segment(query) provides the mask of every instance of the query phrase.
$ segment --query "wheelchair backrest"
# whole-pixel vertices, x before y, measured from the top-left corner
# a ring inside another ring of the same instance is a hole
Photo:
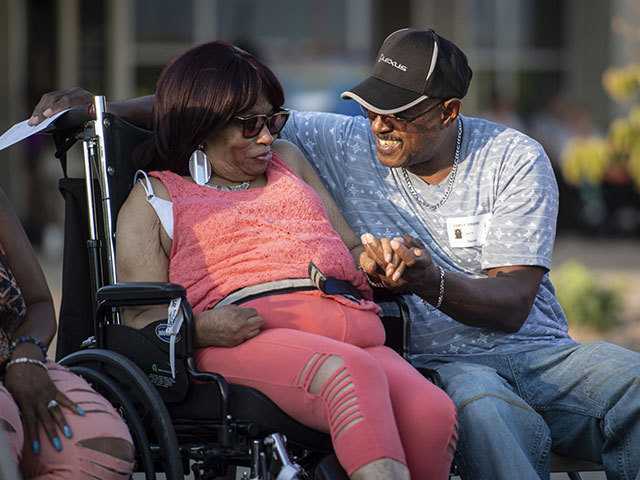
[[[94,296],[97,286],[92,276],[92,267],[87,245],[89,238],[89,205],[84,178],[70,178],[66,176],[59,181],[59,187],[65,201],[65,232],[63,264],[62,295],[57,342],[56,359],[61,358],[79,349],[84,340],[94,334],[94,325],[93,321],[95,309]],[[151,132],[133,125],[112,114],[106,113],[104,119],[105,149],[108,153],[106,157],[113,225],[111,231],[116,232],[117,214],[132,188],[135,170],[145,167],[134,163],[133,153],[140,144],[151,137]],[[104,234],[100,187],[96,180],[92,202],[96,210],[97,231],[101,242],[105,241]],[[85,137],[92,134],[89,126],[83,131],[77,128],[54,132],[59,146],[62,138]],[[96,268],[104,272],[107,268],[105,251],[103,248]]]

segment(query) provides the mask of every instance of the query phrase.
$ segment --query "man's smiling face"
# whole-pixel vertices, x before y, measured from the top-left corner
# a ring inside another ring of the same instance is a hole
[[[371,128],[375,138],[377,157],[382,164],[392,168],[405,167],[429,161],[437,150],[444,138],[442,127],[442,115],[443,111],[442,100],[436,99],[428,99],[413,107],[394,115],[378,115],[373,112],[368,112]]]

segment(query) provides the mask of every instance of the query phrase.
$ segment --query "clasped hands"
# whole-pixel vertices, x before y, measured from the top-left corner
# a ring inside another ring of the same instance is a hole
[[[417,240],[408,235],[394,238],[377,238],[368,232],[360,236],[364,249],[359,258],[360,268],[369,276],[370,280],[398,293],[415,293],[421,295],[429,285],[438,285],[439,273],[429,254]],[[226,347],[236,346],[258,335],[264,326],[264,321],[255,309],[233,305],[226,305],[214,310],[208,310],[196,315],[196,346],[201,348],[209,346]]]
[[[438,278],[438,271],[429,254],[420,242],[409,235],[403,235],[403,237],[388,238],[384,237],[377,238],[368,232],[361,236],[361,240],[364,250],[360,255],[359,261],[360,267],[368,276],[372,283],[382,285],[386,288],[399,293],[420,293],[425,286]]]

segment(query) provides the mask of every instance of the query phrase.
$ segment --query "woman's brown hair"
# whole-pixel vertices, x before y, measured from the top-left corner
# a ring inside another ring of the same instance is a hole
[[[228,125],[236,115],[241,115],[253,107],[262,92],[276,111],[284,104],[284,94],[281,85],[271,70],[247,52],[227,43],[216,41],[197,46],[176,58],[164,68],[157,83],[153,113],[153,141],[143,149],[142,159],[137,160],[148,168],[159,170],[169,170],[180,175],[188,175],[188,161],[192,152],[210,136]]]

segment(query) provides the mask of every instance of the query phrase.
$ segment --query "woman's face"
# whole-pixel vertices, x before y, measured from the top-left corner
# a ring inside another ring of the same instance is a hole
[[[207,140],[206,153],[212,166],[213,174],[224,179],[236,182],[249,181],[253,180],[264,174],[272,158],[271,147],[275,137],[270,134],[266,126],[253,138],[244,138],[242,134],[242,127],[239,122],[233,121],[221,131]],[[260,95],[255,105],[242,116],[257,114],[269,114],[273,112],[273,108],[264,95]]]

